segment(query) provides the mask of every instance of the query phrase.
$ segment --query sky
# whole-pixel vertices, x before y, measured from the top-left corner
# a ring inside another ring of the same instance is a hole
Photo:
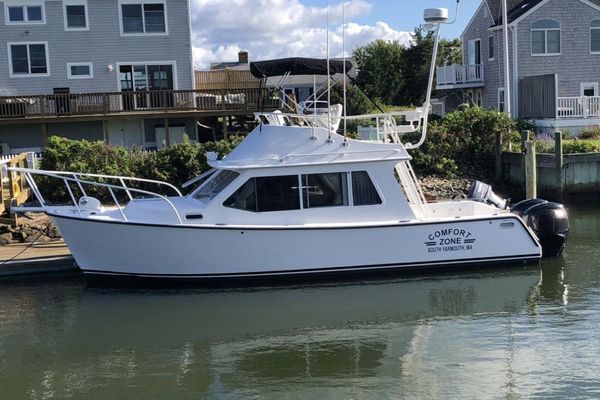
[[[345,54],[350,55],[353,49],[378,39],[399,41],[405,45],[410,45],[410,33],[421,24],[424,8],[439,7],[448,8],[452,20],[455,14],[456,0],[329,0],[329,13],[327,0],[190,0],[192,9],[192,27],[194,62],[197,67],[206,68],[213,62],[237,61],[237,55],[240,50],[249,51],[251,60],[262,60],[296,56],[325,58],[327,54],[327,26],[329,20],[329,54],[333,57],[341,57],[344,53],[343,29],[344,23],[344,8],[346,13]],[[480,0],[460,0],[461,9],[457,23],[443,27],[443,36],[447,38],[458,37],[480,4]]]

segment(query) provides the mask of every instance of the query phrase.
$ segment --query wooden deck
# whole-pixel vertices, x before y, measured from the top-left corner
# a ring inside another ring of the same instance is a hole
[[[0,247],[0,276],[10,276],[56,272],[78,271],[79,269],[75,264],[70,251],[62,240],[58,241],[38,243],[30,244],[32,243],[13,244]]]
[[[154,118],[166,117],[247,115],[260,110],[273,111],[281,106],[280,101],[269,89],[257,87],[244,87],[240,88],[228,87],[229,88],[193,90],[166,90],[131,92],[111,92],[9,96],[0,97],[0,124],[36,122],[50,122],[60,120],[98,120],[116,117],[127,118],[148,116]]]

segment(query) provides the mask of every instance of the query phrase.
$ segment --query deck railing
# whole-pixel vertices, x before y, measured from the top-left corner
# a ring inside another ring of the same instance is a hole
[[[600,117],[600,96],[582,96],[578,97],[557,97],[556,118],[596,118]]]
[[[483,73],[483,65],[478,64],[476,65],[454,65],[442,67],[437,67],[436,79],[438,87],[451,85],[455,85],[475,83],[483,83],[484,76]]]
[[[138,112],[169,112],[186,111],[190,112],[215,111],[228,111],[233,110],[254,112],[260,108],[275,109],[280,106],[280,100],[265,88],[243,88],[237,89],[170,90],[107,92],[98,93],[29,95],[23,96],[0,96],[0,118],[50,117],[99,115],[105,115]]]

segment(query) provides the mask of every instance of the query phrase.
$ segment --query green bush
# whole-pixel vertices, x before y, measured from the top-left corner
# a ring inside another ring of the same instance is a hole
[[[563,153],[566,154],[583,153],[600,152],[600,143],[592,143],[587,141],[579,140],[569,141],[563,142]]]
[[[460,169],[478,169],[481,174],[490,174],[494,168],[494,151],[496,134],[500,134],[504,143],[508,144],[512,139],[517,127],[517,123],[505,114],[476,107],[462,107],[449,114],[442,121],[435,121],[430,124],[427,138],[423,146],[419,149],[411,152],[416,169],[421,173],[428,174],[455,175]],[[416,134],[408,139],[414,143],[420,134]]]
[[[109,146],[100,141],[72,140],[54,136],[49,138],[48,143],[42,153],[41,169],[55,171],[66,171],[121,176],[128,176],[169,182],[177,187],[194,177],[209,169],[206,158],[206,152],[211,151],[217,152],[220,158],[227,155],[241,142],[242,138],[233,136],[230,140],[197,144],[187,142],[166,147],[155,152],[147,152],[138,148],[130,149],[118,146]],[[53,201],[64,201],[69,198],[67,189],[63,182],[53,179],[39,179],[39,185],[44,196]],[[105,189],[85,185],[86,194],[106,200],[110,199],[112,195]],[[157,191],[157,186],[145,184],[130,185],[140,189]],[[77,185],[70,185],[76,198],[82,195]],[[120,185],[119,180],[105,179],[101,182]],[[126,194],[122,191],[117,192],[119,199],[123,199]],[[161,192],[166,195],[174,193]]]
[[[600,126],[590,126],[583,129],[578,136],[579,139],[600,139]]]

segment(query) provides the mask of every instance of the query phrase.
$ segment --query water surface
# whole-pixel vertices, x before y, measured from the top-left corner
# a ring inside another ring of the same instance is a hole
[[[103,287],[80,278],[9,279],[0,282],[0,399],[286,399],[331,398],[365,399],[382,398],[600,398],[600,211],[580,206],[570,210],[573,232],[565,256],[528,267],[515,266],[453,273],[307,285],[235,289]]]

